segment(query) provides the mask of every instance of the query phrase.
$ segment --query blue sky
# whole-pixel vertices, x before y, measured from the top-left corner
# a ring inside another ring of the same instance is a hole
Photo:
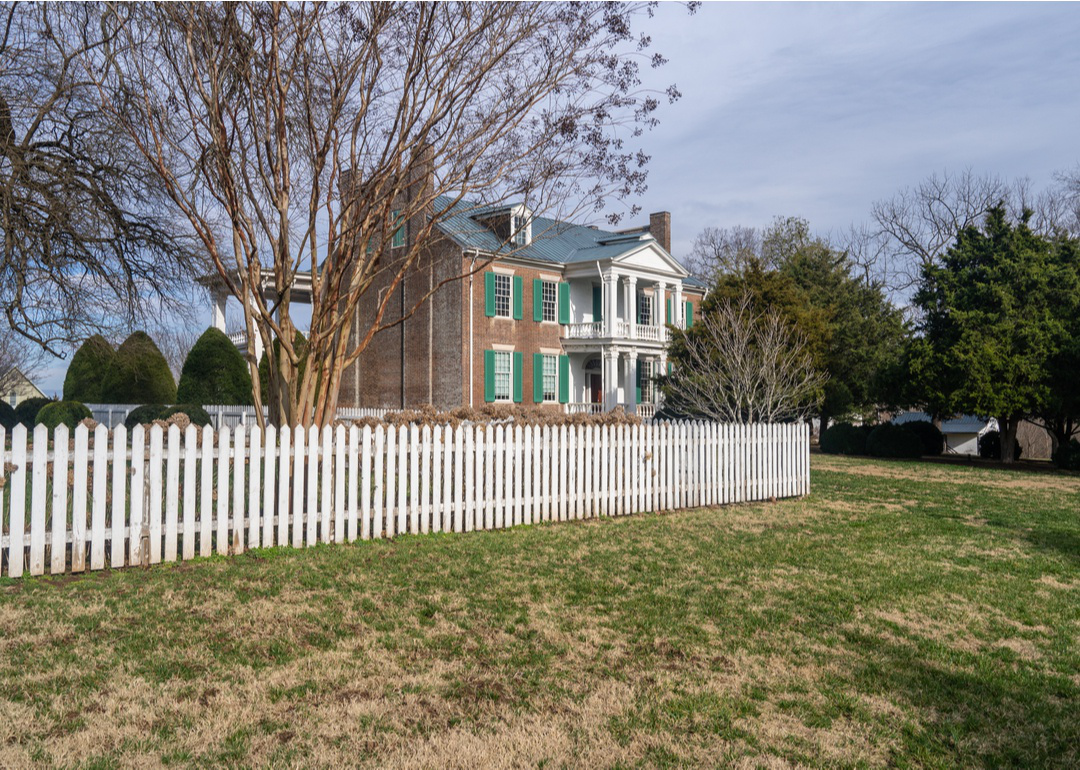
[[[707,3],[692,17],[678,4],[663,4],[645,28],[669,65],[647,75],[651,88],[677,84],[684,97],[661,112],[661,125],[644,138],[651,157],[649,191],[639,202],[644,223],[649,211],[670,210],[673,217],[673,253],[679,258],[688,251],[695,235],[707,226],[766,225],[777,215],[806,217],[817,232],[825,233],[866,221],[872,204],[936,172],[965,170],[1031,179],[1035,190],[1050,185],[1054,172],[1075,168],[1080,158],[1080,3]],[[60,393],[66,362],[54,360],[37,379],[46,394]]]

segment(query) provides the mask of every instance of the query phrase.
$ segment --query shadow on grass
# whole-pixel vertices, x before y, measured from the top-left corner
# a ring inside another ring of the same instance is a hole
[[[913,636],[909,645],[862,633],[848,634],[853,646],[865,651],[862,661],[853,667],[851,675],[861,692],[876,693],[914,711],[902,728],[900,756],[931,766],[1038,767],[1080,767],[1080,688],[1066,677],[1036,671],[1004,654],[999,658],[985,651],[977,655],[961,652],[924,637]]]

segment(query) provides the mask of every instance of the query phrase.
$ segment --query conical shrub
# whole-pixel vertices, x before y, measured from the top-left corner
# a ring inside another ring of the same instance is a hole
[[[72,358],[65,377],[63,395],[64,401],[75,401],[83,403],[103,403],[103,388],[106,376],[115,364],[116,352],[104,337],[95,334],[84,341]]]
[[[252,385],[248,367],[237,348],[222,331],[211,326],[200,337],[190,351],[184,363],[177,392],[177,400],[183,404],[211,405],[251,405],[253,401]]]
[[[135,331],[118,348],[113,366],[106,375],[102,391],[102,402],[120,404],[175,403],[177,394],[175,382],[166,360],[151,338],[145,332]]]

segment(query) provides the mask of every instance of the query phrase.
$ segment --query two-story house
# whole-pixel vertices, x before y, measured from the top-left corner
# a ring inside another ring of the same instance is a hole
[[[440,282],[461,274],[467,276],[444,287],[408,319],[377,334],[343,381],[339,402],[343,406],[411,408],[430,403],[441,409],[492,402],[548,405],[570,411],[601,411],[620,406],[648,417],[658,402],[654,378],[666,368],[667,323],[682,327],[692,324],[705,288],[670,255],[671,218],[667,211],[651,215],[647,226],[621,231],[609,231],[536,217],[522,205],[479,208],[460,205],[439,223],[436,242],[426,244],[420,260],[398,287],[384,323],[392,322]],[[362,307],[355,328],[367,331],[374,308]],[[408,221],[396,237],[401,246],[411,242]],[[370,305],[386,288],[372,287]]]

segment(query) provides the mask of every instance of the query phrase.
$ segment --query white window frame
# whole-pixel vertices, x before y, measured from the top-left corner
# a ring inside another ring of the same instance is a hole
[[[531,218],[524,207],[520,207],[511,211],[510,216],[510,240],[513,245],[518,246],[527,246],[531,241]]]
[[[652,326],[654,317],[653,310],[653,296],[640,293],[637,296],[637,315],[636,324],[643,326]]]
[[[651,360],[639,360],[638,366],[641,367],[641,403],[646,404],[655,404],[656,394],[655,380],[658,363]]]
[[[558,402],[558,355],[543,354],[542,363],[542,399],[544,403]],[[551,390],[548,389],[549,377],[550,376]]]
[[[513,276],[497,272],[495,274],[495,317],[508,318],[512,318],[513,310]],[[501,297],[505,297],[506,305],[505,312],[501,312],[500,301]],[[500,293],[500,284],[504,284],[506,291],[502,294]]]
[[[558,283],[546,280],[542,280],[541,292],[542,310],[542,322],[558,323]],[[549,307],[551,312],[549,318]],[[550,290],[550,299],[549,296],[549,288]]]
[[[513,393],[513,353],[509,351],[503,351],[495,350],[494,355],[494,402],[507,402],[512,401]],[[500,395],[500,383],[502,377],[505,377],[505,383],[506,391],[505,395]]]

